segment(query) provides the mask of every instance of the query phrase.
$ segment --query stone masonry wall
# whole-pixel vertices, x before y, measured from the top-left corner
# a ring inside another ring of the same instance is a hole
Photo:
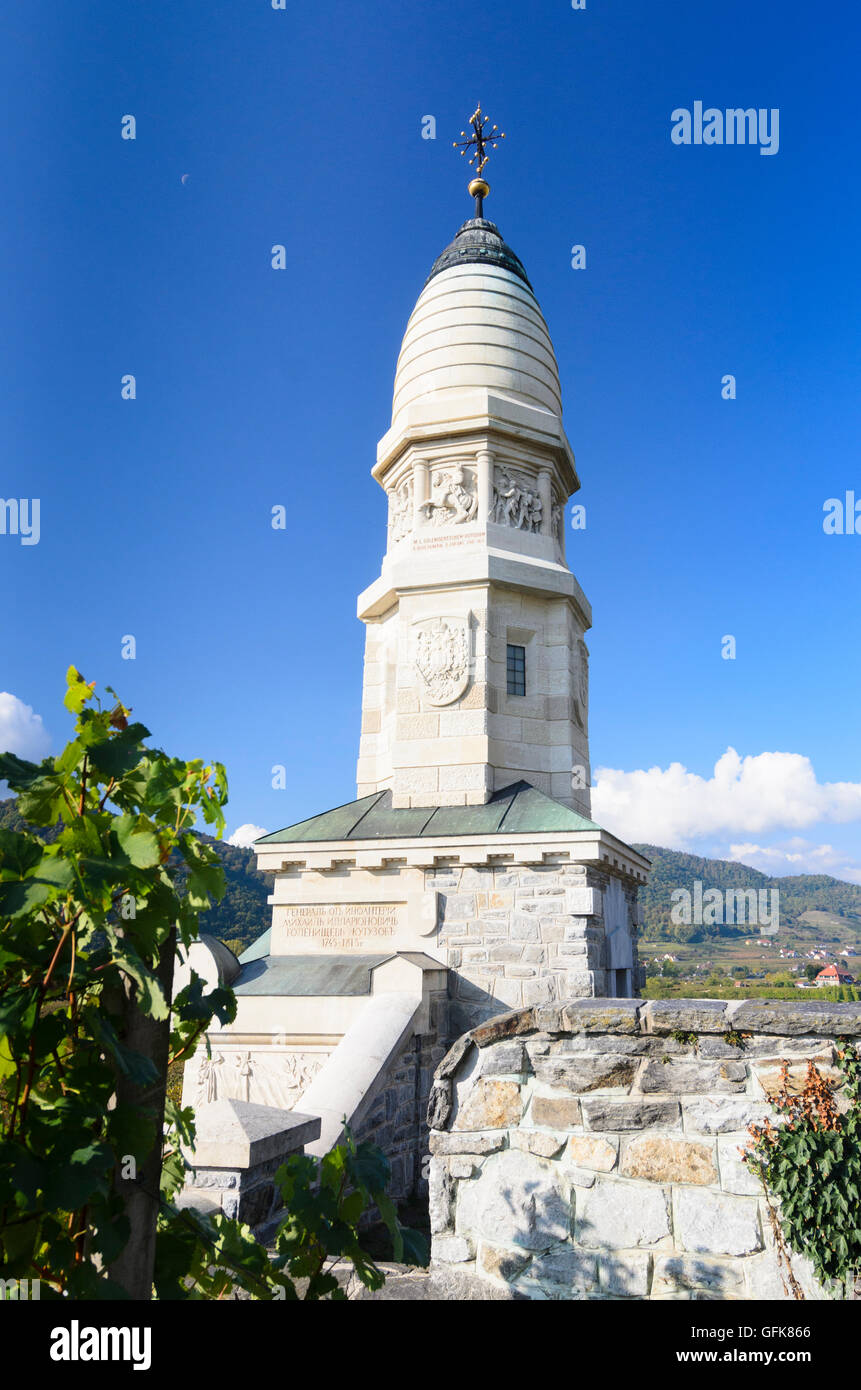
[[[369,1112],[353,1134],[356,1142],[372,1142],[382,1149],[391,1164],[392,1176],[388,1191],[397,1200],[427,1193],[428,1183],[423,1161],[428,1152],[428,1135],[427,1110],[436,1067],[445,1054],[448,1023],[448,1000],[444,994],[431,997],[429,1008],[431,1032],[411,1037],[390,1067]]]
[[[478,1027],[459,1039],[438,1068],[430,1109],[432,1260],[532,1299],[782,1299],[789,1296],[782,1282],[768,1209],[761,1187],[740,1159],[750,1124],[776,1114],[768,1099],[778,1085],[780,1062],[788,1059],[794,1084],[802,1085],[809,1058],[833,1081],[836,1039],[861,1035],[861,1005],[807,1002],[583,1000],[513,1012]],[[806,1261],[794,1259],[794,1272],[808,1298],[825,1298]]]
[[[425,871],[425,887],[440,891],[440,945],[445,948],[449,969],[453,1036],[502,1011],[583,996],[599,997],[618,994],[604,918],[604,894],[613,876],[591,865],[566,861],[557,865],[488,867],[439,867]],[[631,964],[628,993],[634,995],[641,985],[636,942],[638,917],[637,886],[631,878],[619,878]]]

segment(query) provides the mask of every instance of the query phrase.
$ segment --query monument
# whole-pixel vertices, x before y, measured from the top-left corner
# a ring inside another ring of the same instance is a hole
[[[257,840],[258,868],[274,873],[271,928],[232,967],[239,1011],[232,1027],[210,1034],[211,1056],[201,1049],[186,1070],[186,1097],[197,1105],[230,1098],[323,1117],[317,1152],[338,1141],[342,1119],[380,1142],[395,1163],[396,1189],[410,1190],[416,1182],[433,1066],[464,1030],[506,1010],[578,997],[633,997],[639,989],[637,890],[646,879],[649,861],[591,820],[588,727],[590,605],[565,559],[565,506],[579,487],[573,451],[563,428],[559,373],[547,325],[522,263],[484,212],[487,155],[501,137],[478,107],[461,147],[474,165],[474,212],[434,263],[407,325],[396,368],[391,425],[379,443],[372,475],[389,499],[386,547],[379,576],[358,598],[366,640],[357,798]],[[224,959],[209,968],[226,979]]]

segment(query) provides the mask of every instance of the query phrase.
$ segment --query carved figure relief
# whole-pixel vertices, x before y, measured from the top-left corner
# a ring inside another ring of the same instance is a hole
[[[389,493],[389,529],[391,542],[396,543],[406,537],[412,529],[413,523],[413,480],[410,476],[399,488]]]
[[[427,521],[434,525],[443,526],[466,523],[475,519],[477,512],[477,491],[475,477],[460,465],[433,475],[430,499],[421,504]]]
[[[576,720],[581,729],[586,730],[588,714],[588,653],[585,642],[579,638],[577,646],[578,653],[577,693],[575,697],[575,714]]]
[[[463,693],[469,681],[469,633],[467,620],[459,618],[438,618],[423,621],[416,625],[415,667],[420,678],[425,699],[432,705],[443,705],[451,703]]]
[[[558,544],[562,547],[563,539],[563,507],[558,503],[554,502],[552,506],[552,532]]]
[[[218,1068],[222,1066],[224,1061],[223,1054],[215,1053],[209,1057],[204,1054],[200,1062],[197,1079],[199,1091],[199,1101],[209,1103],[218,1099]]]
[[[539,493],[530,487],[526,478],[497,468],[494,482],[491,521],[535,533],[541,530],[543,505]]]
[[[235,1061],[239,1080],[240,1090],[239,1098],[247,1102],[250,1101],[251,1080],[253,1072],[253,1068],[249,1051],[236,1054]]]
[[[272,1106],[277,1109],[288,1110],[295,1106],[326,1059],[326,1053],[286,1053],[261,1048],[224,1054],[215,1053],[208,1059],[204,1052],[199,1063],[196,1079],[198,1105],[219,1100],[231,1099]]]

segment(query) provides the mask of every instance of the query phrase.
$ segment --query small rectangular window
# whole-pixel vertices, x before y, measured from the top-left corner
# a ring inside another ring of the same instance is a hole
[[[507,695],[526,696],[526,683],[525,664],[526,650],[524,646],[507,644]]]

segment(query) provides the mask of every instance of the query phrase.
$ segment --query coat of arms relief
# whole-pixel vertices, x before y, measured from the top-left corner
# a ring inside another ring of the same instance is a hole
[[[415,650],[414,662],[423,696],[428,704],[439,706],[451,703],[463,693],[468,685],[470,673],[470,634],[468,617],[440,617],[422,620],[415,624],[414,634]]]

